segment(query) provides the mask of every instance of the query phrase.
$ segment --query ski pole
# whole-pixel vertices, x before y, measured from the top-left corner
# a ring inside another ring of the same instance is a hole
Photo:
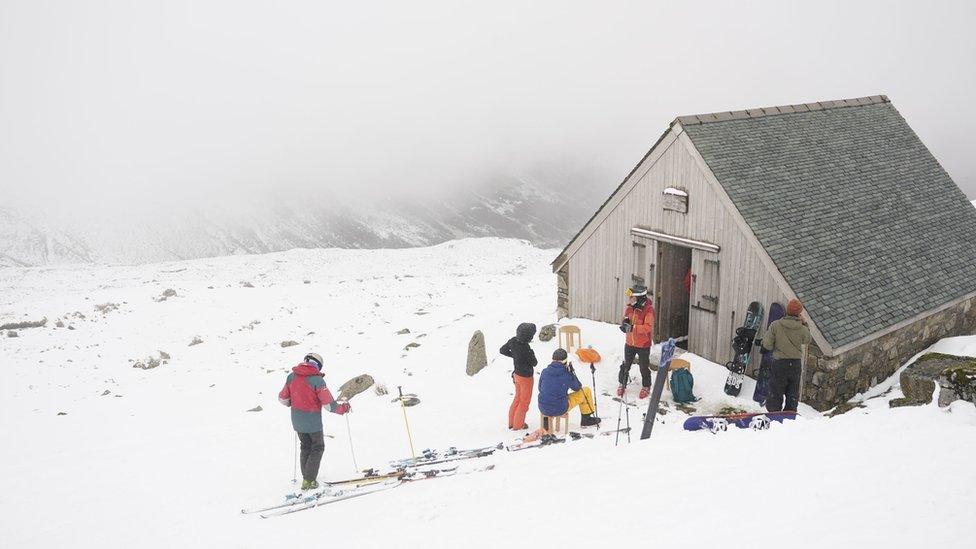
[[[411,452],[411,456],[415,459],[416,457],[412,440],[412,436],[410,430],[406,412],[405,407],[402,390],[402,386],[398,386],[399,399],[401,404],[401,407],[403,412],[406,429]]]
[[[599,416],[596,404],[597,397],[596,399],[595,378],[595,367],[593,363],[590,364],[591,374],[591,382],[592,390],[594,397],[594,412],[599,418]]]
[[[293,470],[292,484],[297,484],[297,473],[298,451],[298,435],[295,431],[294,442]]]
[[[350,449],[355,470],[358,472],[359,471],[354,449],[348,413],[344,414],[346,418],[347,428],[347,433],[349,440]]]
[[[628,444],[632,443],[631,442],[631,431],[629,417],[629,412],[630,408],[629,406],[626,410],[626,426],[627,430]]]
[[[617,429],[615,437],[615,448],[618,444],[619,440],[620,429],[620,425],[622,413],[623,401],[621,396],[619,401],[618,410],[618,414]],[[629,420],[628,423],[629,425]],[[629,431],[628,434],[629,436]]]

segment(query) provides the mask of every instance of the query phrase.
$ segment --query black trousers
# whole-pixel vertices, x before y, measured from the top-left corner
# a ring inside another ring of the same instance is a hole
[[[321,431],[313,433],[297,433],[301,444],[300,455],[300,463],[303,479],[311,481],[316,480],[320,466],[321,460],[324,453],[324,433]]]
[[[789,411],[797,411],[801,379],[801,361],[797,359],[778,359],[773,362],[770,378],[770,391],[766,401],[766,407],[768,412]],[[785,396],[785,407],[783,402]]]
[[[620,367],[618,378],[620,385],[626,385],[629,377],[629,373],[635,357],[635,355],[638,359],[639,367],[643,387],[650,387],[652,382],[649,359],[650,348],[641,348],[635,347],[625,344],[624,355],[624,359]]]

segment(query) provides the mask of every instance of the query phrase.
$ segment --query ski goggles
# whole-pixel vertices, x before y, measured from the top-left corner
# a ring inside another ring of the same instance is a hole
[[[647,291],[646,289],[635,293],[632,288],[628,288],[625,292],[626,296],[629,297],[638,297],[645,296],[647,295]]]

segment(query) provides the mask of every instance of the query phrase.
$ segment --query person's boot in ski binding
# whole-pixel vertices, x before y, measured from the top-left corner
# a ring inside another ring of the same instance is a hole
[[[644,399],[648,397],[650,393],[650,387],[642,387],[639,393],[639,399]]]
[[[301,488],[303,490],[313,490],[318,488],[320,486],[316,480],[303,480]]]
[[[616,392],[617,397],[623,397],[626,389],[626,385],[619,385]]]
[[[601,419],[593,414],[582,414],[581,419],[581,426],[583,427],[599,425]]]

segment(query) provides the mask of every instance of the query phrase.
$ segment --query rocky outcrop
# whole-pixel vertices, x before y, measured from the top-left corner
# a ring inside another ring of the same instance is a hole
[[[900,384],[904,397],[892,400],[889,405],[895,407],[929,404],[937,392],[938,404],[944,407],[956,400],[961,399],[976,403],[976,359],[938,353],[929,353],[921,357],[914,363],[906,368],[900,375]]]
[[[549,324],[542,327],[539,331],[538,337],[541,342],[547,342],[555,338],[557,333],[557,324]]]

